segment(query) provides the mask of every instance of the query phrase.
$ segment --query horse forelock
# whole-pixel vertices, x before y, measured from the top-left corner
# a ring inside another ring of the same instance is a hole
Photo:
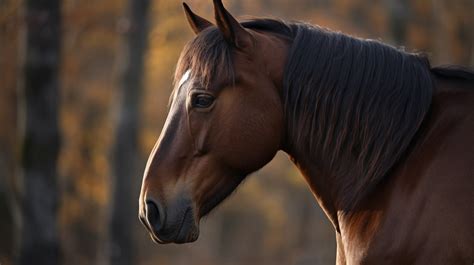
[[[199,86],[204,89],[207,89],[211,82],[217,78],[227,80],[234,80],[234,70],[232,54],[232,47],[225,41],[223,36],[216,27],[210,27],[200,33],[186,45],[181,54],[176,68],[174,81],[175,89],[180,80],[187,70],[190,70],[190,78]]]

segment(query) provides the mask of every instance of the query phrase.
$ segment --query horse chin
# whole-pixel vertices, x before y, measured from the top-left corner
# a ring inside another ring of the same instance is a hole
[[[190,223],[184,222],[182,227],[178,233],[178,235],[173,242],[173,243],[180,244],[189,243],[193,242],[197,240],[199,236],[199,228],[198,226],[193,223],[195,222]]]
[[[194,222],[193,218],[186,218],[186,216],[182,221],[181,226],[177,229],[173,231],[163,231],[158,234],[154,232],[150,233],[151,238],[155,243],[160,244],[168,244],[172,243],[179,244],[189,243],[193,242],[197,240],[199,236],[199,226]]]

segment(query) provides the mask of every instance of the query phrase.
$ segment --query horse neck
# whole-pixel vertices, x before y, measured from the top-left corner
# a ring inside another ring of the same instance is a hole
[[[337,213],[339,208],[338,197],[340,196],[338,193],[338,186],[331,174],[324,172],[311,157],[313,156],[303,153],[305,152],[289,151],[290,149],[285,150],[306,180],[313,194],[321,207],[333,225],[335,230],[339,232],[339,225]]]

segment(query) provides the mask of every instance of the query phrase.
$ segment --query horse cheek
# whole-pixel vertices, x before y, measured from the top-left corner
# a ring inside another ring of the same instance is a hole
[[[248,173],[254,172],[262,167],[272,160],[279,148],[280,136],[281,138],[278,128],[279,120],[261,113],[258,115],[252,115],[252,118],[245,119],[246,121],[245,131],[239,142],[241,143],[237,149],[241,168],[242,168]],[[250,125],[248,121],[252,121]]]

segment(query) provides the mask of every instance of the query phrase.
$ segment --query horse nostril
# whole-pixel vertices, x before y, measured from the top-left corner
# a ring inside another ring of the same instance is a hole
[[[150,200],[146,200],[146,218],[149,224],[154,231],[157,232],[160,230],[161,226],[161,222],[159,209],[156,203]]]

